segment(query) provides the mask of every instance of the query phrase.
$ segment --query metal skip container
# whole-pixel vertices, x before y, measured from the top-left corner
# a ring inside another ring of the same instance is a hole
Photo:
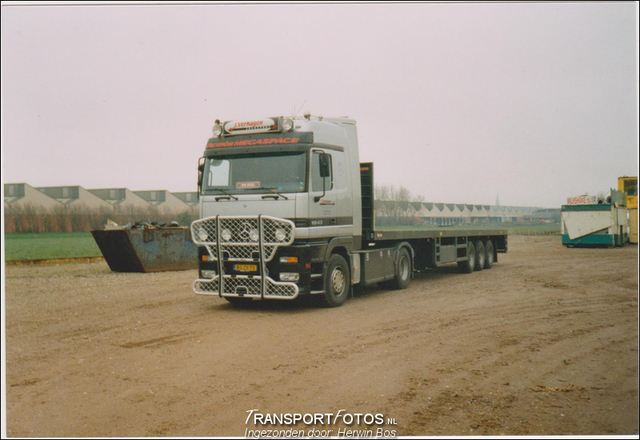
[[[92,234],[106,261],[112,271],[117,272],[155,272],[179,270],[197,269],[198,265],[197,256],[197,248],[192,241],[189,227],[174,227],[146,226],[142,228],[110,228],[103,230],[93,230]]]

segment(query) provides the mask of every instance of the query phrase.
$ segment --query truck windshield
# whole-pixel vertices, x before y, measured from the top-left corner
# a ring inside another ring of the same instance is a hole
[[[213,194],[217,192],[230,194],[253,193],[287,193],[304,191],[305,187],[306,165],[306,155],[303,151],[293,153],[274,153],[220,156],[207,158],[203,180],[203,193]]]

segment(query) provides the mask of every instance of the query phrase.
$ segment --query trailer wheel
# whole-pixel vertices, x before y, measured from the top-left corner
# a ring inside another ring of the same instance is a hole
[[[407,249],[403,247],[398,252],[398,258],[397,260],[395,277],[392,283],[393,288],[400,289],[405,289],[409,286],[411,278],[412,271],[410,254]]]
[[[463,273],[471,273],[475,270],[476,257],[476,253],[474,243],[468,240],[467,251],[467,260],[459,262],[458,263],[459,270]]]
[[[485,248],[482,240],[477,240],[473,243],[476,249],[476,259],[475,270],[480,271],[484,269],[486,260],[485,257],[486,257]]]
[[[492,241],[488,238],[485,243],[485,263],[484,268],[487,269],[491,269],[492,266],[494,262],[494,247]]]
[[[335,254],[330,257],[327,267],[325,282],[325,287],[326,291],[324,297],[324,304],[329,307],[339,307],[346,301],[350,288],[350,272],[347,263],[343,257],[339,254]]]

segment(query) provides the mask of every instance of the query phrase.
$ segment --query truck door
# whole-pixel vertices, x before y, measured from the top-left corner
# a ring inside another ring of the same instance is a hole
[[[322,228],[328,226],[334,226],[336,223],[336,195],[333,165],[334,161],[332,155],[329,151],[314,149],[311,155],[310,173],[309,222],[309,226],[311,228],[311,234],[316,236],[323,235],[328,235],[329,231],[317,230],[315,228]]]

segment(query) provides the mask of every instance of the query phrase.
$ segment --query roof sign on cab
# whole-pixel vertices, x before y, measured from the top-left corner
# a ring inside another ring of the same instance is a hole
[[[264,119],[245,121],[230,121],[225,123],[224,128],[226,133],[231,135],[234,134],[244,134],[265,133],[273,131],[277,131],[277,122],[270,118],[264,118]]]

